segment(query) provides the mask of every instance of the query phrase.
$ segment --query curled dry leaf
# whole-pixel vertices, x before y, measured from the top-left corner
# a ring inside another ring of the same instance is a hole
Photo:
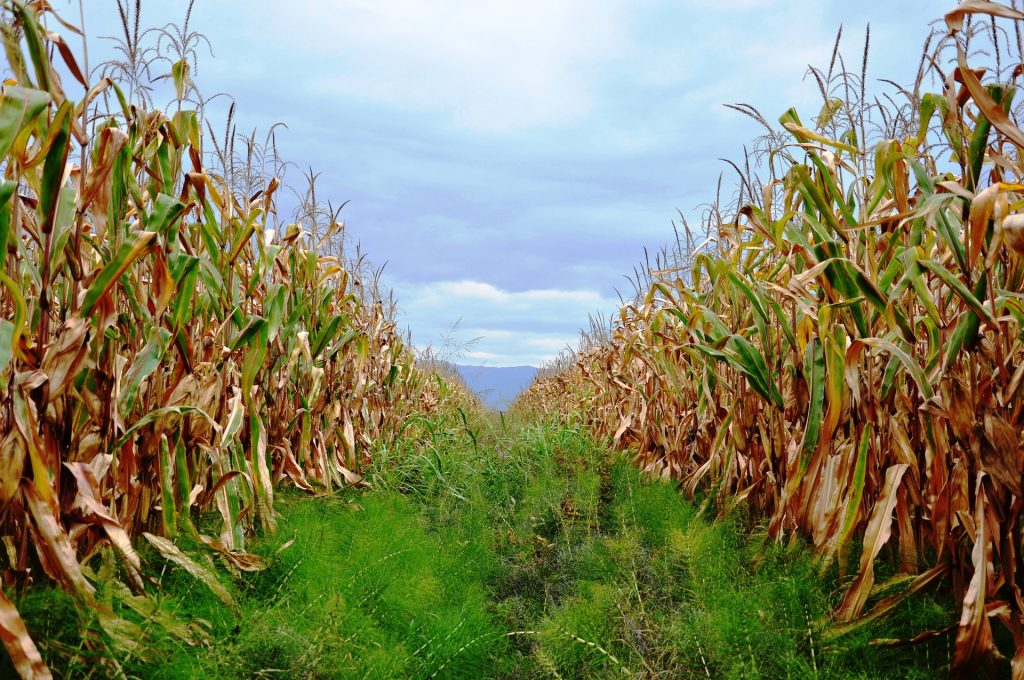
[[[995,648],[991,626],[986,610],[986,600],[988,584],[988,566],[991,560],[991,542],[986,530],[985,514],[986,510],[985,474],[981,472],[976,480],[976,534],[971,555],[974,571],[963,600],[955,649],[951,665],[951,676],[957,678],[978,678],[982,667],[990,661]]]
[[[984,414],[984,441],[980,447],[982,469],[1002,484],[1018,497],[1024,497],[1024,489],[1021,482],[1024,477],[1024,447],[1021,443],[1020,434],[1005,418],[991,414]]]
[[[27,450],[21,437],[16,430],[11,430],[0,442],[0,507],[4,506],[13,498],[19,487],[22,479],[27,454]]]
[[[1005,217],[1001,222],[1002,237],[1004,244],[1019,255],[1024,255],[1024,214],[1016,214]]]
[[[203,583],[225,604],[234,607],[234,601],[230,594],[214,573],[194,560],[186,554],[172,542],[168,539],[145,532],[143,532],[143,536],[164,558],[183,569],[188,573]]]
[[[945,20],[950,31],[958,32],[963,30],[964,21],[968,14],[983,14],[995,17],[1000,17],[1019,20],[1024,19],[1024,14],[1012,8],[1002,4],[985,0],[965,0],[958,4],[956,8],[946,13]]]
[[[16,670],[24,680],[50,680],[52,675],[31,638],[23,621],[16,609],[0,588],[0,636]]]

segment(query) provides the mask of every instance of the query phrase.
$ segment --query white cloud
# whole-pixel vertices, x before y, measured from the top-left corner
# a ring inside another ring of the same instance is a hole
[[[551,289],[529,290],[514,292],[502,290],[488,283],[470,280],[444,281],[433,283],[421,289],[419,295],[431,301],[443,301],[447,303],[456,300],[463,304],[488,303],[501,304],[503,318],[510,311],[527,311],[534,312],[538,306],[551,305],[559,307],[572,306],[591,309],[603,302],[600,292],[586,290],[565,290]]]
[[[414,341],[421,347],[430,346],[443,352],[446,337],[452,346],[462,348],[460,360],[467,363],[485,363],[493,366],[538,365],[554,358],[564,349],[576,344],[579,329],[587,325],[589,315],[594,313],[609,314],[617,307],[617,302],[595,291],[548,289],[509,291],[475,279],[421,284],[397,283],[395,287],[403,312],[403,321],[412,328]],[[453,329],[450,324],[461,318],[464,323]]]
[[[389,104],[438,111],[450,116],[457,124],[479,130],[502,131],[569,122],[588,113],[594,105],[595,89],[600,80],[600,66],[617,53],[627,36],[625,19],[629,4],[623,0],[521,0],[517,2],[446,0],[423,2],[419,0],[295,0],[285,12],[273,11],[279,24],[274,50],[313,54],[318,61],[305,78],[310,88]]]

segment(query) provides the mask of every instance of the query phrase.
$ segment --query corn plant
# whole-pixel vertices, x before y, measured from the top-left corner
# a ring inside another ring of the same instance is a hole
[[[570,367],[541,379],[519,400],[518,409],[584,420],[593,432],[635,449],[638,463],[650,472],[677,478],[682,488],[727,508],[741,502],[766,521],[774,537],[798,533],[812,541],[823,568],[838,564],[846,594],[834,612],[833,638],[893,611],[906,598],[926,588],[946,587],[961,605],[950,668],[956,677],[978,677],[1009,657],[1014,677],[1024,677],[1024,570],[1020,562],[1024,451],[1024,177],[1016,67],[1001,65],[1007,33],[997,29],[997,17],[1014,22],[1019,56],[1021,13],[1003,4],[968,1],[945,15],[947,29],[923,61],[942,89],[923,93],[921,77],[898,107],[875,107],[881,130],[869,144],[872,103],[863,96],[864,71],[833,93],[831,70],[818,72],[825,104],[813,124],[789,110],[771,127],[770,178],[758,184],[745,175],[735,210],[714,210],[709,228],[714,244],[693,250],[687,266],[652,270],[646,293],[622,308],[612,340],[587,347]],[[968,62],[969,44],[992,35],[995,68],[973,68]],[[884,549],[897,574],[879,584],[874,570]],[[1003,626],[1013,646],[996,647],[992,627]],[[948,73],[939,64],[954,53]],[[926,631],[917,640],[945,632]]]
[[[0,99],[0,535],[4,545],[0,566],[4,588],[50,579],[94,611],[115,648],[135,649],[142,635],[97,594],[100,556],[115,550],[121,579],[132,589],[114,589],[136,607],[147,587],[135,543],[142,535],[169,560],[191,571],[228,599],[208,570],[174,545],[183,533],[200,540],[238,568],[253,568],[257,561],[245,553],[246,537],[256,529],[274,531],[274,488],[285,483],[312,490],[357,484],[374,447],[397,437],[411,411],[436,406],[439,386],[420,370],[380,298],[360,294],[358,277],[339,256],[322,254],[302,223],[273,228],[278,177],[263,177],[261,186],[240,193],[238,180],[204,162],[207,142],[192,96],[187,40],[180,60],[168,64],[178,99],[165,111],[144,106],[149,97],[126,93],[115,69],[92,84],[65,40],[42,23],[76,31],[46,3],[3,2],[2,31],[9,74]],[[48,678],[49,672],[12,603],[0,592],[0,637],[23,678]],[[221,517],[217,536],[198,535],[191,511],[209,509]],[[87,93],[79,102],[67,97],[59,74],[74,78]],[[116,104],[108,115],[96,106],[103,96]],[[343,227],[333,220],[324,239]]]

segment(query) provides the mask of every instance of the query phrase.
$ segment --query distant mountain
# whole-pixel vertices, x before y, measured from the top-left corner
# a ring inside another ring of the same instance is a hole
[[[506,410],[508,406],[524,389],[530,385],[536,375],[537,369],[531,366],[499,367],[458,365],[457,369],[470,388],[479,395],[481,399],[488,408],[499,410]]]

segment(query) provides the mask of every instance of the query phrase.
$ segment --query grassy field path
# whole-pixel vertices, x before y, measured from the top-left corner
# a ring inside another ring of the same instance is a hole
[[[497,417],[477,423],[422,424],[434,433],[430,445],[382,454],[365,476],[371,488],[323,496],[292,494],[283,499],[280,531],[254,548],[270,565],[263,571],[222,578],[237,604],[227,608],[205,584],[153,554],[146,556],[162,586],[153,619],[178,620],[208,639],[203,645],[186,645],[154,623],[144,646],[117,660],[129,676],[173,678],[585,678],[605,677],[738,678],[935,677],[930,668],[946,658],[945,640],[909,652],[868,650],[865,636],[847,636],[840,644],[826,641],[821,625],[831,597],[801,548],[780,548],[757,531],[728,520],[708,521],[668,483],[645,481],[624,457],[607,452],[570,429],[527,426],[508,431]],[[31,593],[21,604],[56,669],[72,677],[103,676],[101,659],[89,659],[73,632],[77,624],[58,592]],[[943,615],[924,608],[913,616]]]

